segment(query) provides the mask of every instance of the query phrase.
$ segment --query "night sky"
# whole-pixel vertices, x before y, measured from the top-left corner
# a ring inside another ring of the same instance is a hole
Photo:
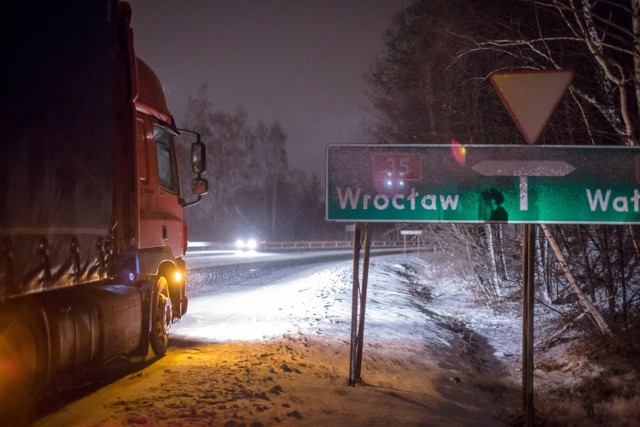
[[[394,14],[409,4],[410,0],[182,0],[178,1],[130,0],[133,12],[132,23],[137,54],[154,69],[163,83],[170,107],[180,126],[189,94],[194,97],[205,82],[214,110],[232,112],[240,107],[246,110],[253,125],[259,120],[269,123],[278,119],[288,136],[287,149],[291,166],[316,174],[323,180],[325,171],[325,145],[332,143],[370,142],[364,130],[373,117],[367,98],[363,76],[377,56],[384,54],[383,34]]]

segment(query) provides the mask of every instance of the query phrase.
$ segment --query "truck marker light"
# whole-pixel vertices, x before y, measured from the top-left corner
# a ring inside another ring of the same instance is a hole
[[[174,280],[177,282],[181,282],[183,279],[183,275],[180,271],[176,271],[174,274]]]

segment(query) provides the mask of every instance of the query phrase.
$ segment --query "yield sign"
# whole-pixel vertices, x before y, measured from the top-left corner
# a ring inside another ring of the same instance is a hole
[[[536,71],[494,72],[490,77],[491,81],[527,143],[532,144],[536,141],[573,78],[574,74],[572,71],[558,70],[538,70]]]

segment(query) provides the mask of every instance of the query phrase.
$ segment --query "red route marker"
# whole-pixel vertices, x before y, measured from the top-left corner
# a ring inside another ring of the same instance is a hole
[[[420,180],[422,177],[422,161],[420,153],[375,153],[372,157],[373,181],[391,180]]]

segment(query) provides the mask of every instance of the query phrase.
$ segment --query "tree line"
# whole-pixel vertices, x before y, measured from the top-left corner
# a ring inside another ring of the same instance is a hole
[[[233,242],[237,238],[273,241],[330,239],[339,237],[338,226],[324,222],[324,189],[319,177],[289,166],[286,149],[287,135],[279,122],[266,123],[262,121],[252,124],[246,111],[239,109],[233,112],[215,111],[205,84],[195,96],[189,96],[184,119],[185,127],[199,132],[207,148],[207,171],[205,176],[210,182],[209,191],[197,207],[185,210],[191,240]],[[190,149],[189,144],[178,144],[181,168],[189,170]],[[190,189],[191,174],[183,174],[182,189]]]
[[[571,86],[536,143],[547,145],[638,145],[640,107],[640,0],[614,2],[593,0],[476,0],[416,0],[395,16],[386,32],[384,53],[371,67],[367,77],[371,100],[377,115],[375,126],[370,129],[372,142],[391,143],[447,144],[454,140],[467,144],[525,144],[490,82],[489,75],[495,71],[567,69],[575,72]],[[566,325],[577,326],[596,335],[627,334],[640,324],[640,301],[638,229],[634,226],[583,225],[542,225],[537,227],[536,262],[537,266],[536,295],[539,302],[558,310]],[[464,259],[481,292],[490,298],[520,297],[522,239],[519,225],[475,225],[449,224],[424,226],[437,248]],[[640,348],[639,339],[633,338],[627,344]]]

